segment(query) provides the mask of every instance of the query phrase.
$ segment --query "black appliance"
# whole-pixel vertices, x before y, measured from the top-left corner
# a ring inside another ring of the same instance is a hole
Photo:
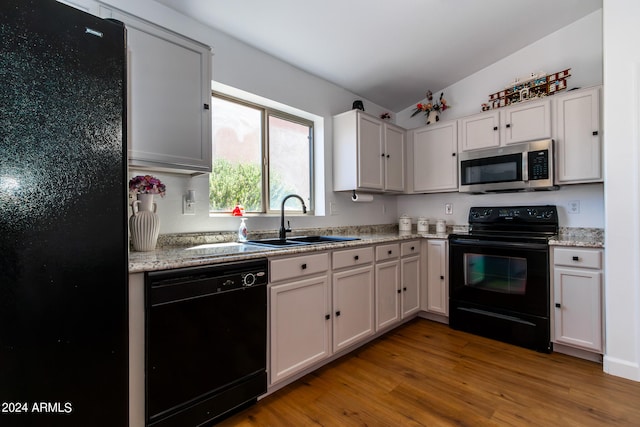
[[[0,405],[0,426],[124,426],[128,424],[128,333],[127,300],[128,262],[126,156],[125,30],[121,24],[103,20],[52,0],[3,0],[0,9],[0,171]]]
[[[215,422],[252,404],[267,390],[266,358],[267,350],[267,295],[268,265],[266,259],[262,259],[147,273],[145,286],[146,324],[146,416],[148,426],[192,427]]]
[[[460,182],[459,191],[476,193],[530,190],[553,190],[559,188],[553,184],[554,159],[553,148],[553,140],[547,139],[500,147],[462,152],[459,156],[459,174]]]
[[[451,327],[543,352],[551,352],[550,333],[550,276],[548,239],[558,233],[558,219],[556,206],[547,205],[543,206],[497,207],[471,207],[469,214],[469,234],[453,234],[449,236],[450,281],[449,286],[449,321]]]

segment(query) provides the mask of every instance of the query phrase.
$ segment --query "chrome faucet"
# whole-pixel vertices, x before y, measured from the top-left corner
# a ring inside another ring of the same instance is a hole
[[[284,217],[285,203],[288,199],[293,197],[299,199],[302,205],[302,210],[306,215],[307,210],[306,206],[302,197],[296,194],[291,194],[284,197],[281,204],[281,216],[280,220],[279,239],[282,240],[286,240],[286,233],[291,231],[290,227],[285,227]]]

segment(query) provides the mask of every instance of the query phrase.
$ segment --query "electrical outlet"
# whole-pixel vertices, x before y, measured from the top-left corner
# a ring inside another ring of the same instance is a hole
[[[195,201],[189,200],[188,202],[188,196],[183,196],[183,215],[195,215]]]
[[[453,213],[453,207],[452,203],[446,203],[445,206],[445,214],[450,215],[454,214]]]
[[[568,213],[575,214],[581,213],[580,212],[580,201],[578,200],[568,201]]]
[[[339,210],[336,202],[330,202],[330,206],[329,204],[330,210],[330,215],[335,215],[339,214]]]

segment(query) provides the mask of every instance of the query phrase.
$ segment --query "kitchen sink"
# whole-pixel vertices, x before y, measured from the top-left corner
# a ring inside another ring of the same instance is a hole
[[[355,237],[335,236],[325,236],[316,235],[312,236],[299,236],[287,238],[285,241],[278,238],[274,238],[254,240],[249,240],[245,242],[247,244],[271,247],[283,247],[300,246],[327,243],[333,243],[351,241],[360,239]]]

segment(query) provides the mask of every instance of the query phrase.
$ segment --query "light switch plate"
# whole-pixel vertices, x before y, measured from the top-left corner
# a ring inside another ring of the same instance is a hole
[[[445,214],[450,215],[454,214],[453,213],[453,207],[452,203],[446,203],[445,206]]]
[[[187,196],[183,196],[183,215],[195,215],[195,202],[188,203],[187,200]]]

